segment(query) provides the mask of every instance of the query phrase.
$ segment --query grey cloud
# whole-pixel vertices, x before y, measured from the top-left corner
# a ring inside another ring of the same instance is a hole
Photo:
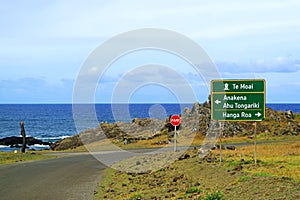
[[[54,84],[49,84],[46,79],[40,78],[29,77],[25,78],[13,80],[0,80],[0,102],[5,103],[37,103],[42,102],[40,103],[61,102],[71,102],[72,98],[73,85],[74,81],[67,79],[63,79],[58,82]]]
[[[247,63],[224,62],[219,62],[218,61],[217,66],[220,71],[220,72],[235,73],[287,73],[291,73],[300,71],[300,60],[291,59],[282,57],[279,57],[271,61],[260,60],[254,61]]]

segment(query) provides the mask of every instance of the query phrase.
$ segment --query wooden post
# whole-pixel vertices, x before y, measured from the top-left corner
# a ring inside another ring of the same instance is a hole
[[[220,122],[218,123],[219,127],[219,132],[220,130],[219,135],[219,139],[220,143],[219,141],[220,145],[219,143],[220,147],[219,145],[220,155],[220,166],[222,162],[222,141],[221,140],[222,136],[222,132],[221,125],[222,127],[222,122]]]
[[[255,166],[257,163],[257,137],[256,139],[257,131],[257,122],[255,122],[254,125],[254,158]]]
[[[23,153],[25,153],[26,143],[26,135],[24,126],[24,122],[22,121],[20,122],[21,134],[23,139],[21,151]]]

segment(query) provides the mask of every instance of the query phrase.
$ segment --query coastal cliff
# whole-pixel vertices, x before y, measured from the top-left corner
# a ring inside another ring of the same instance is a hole
[[[168,143],[172,142],[174,127],[169,122],[168,118],[164,120],[145,118],[147,119],[138,119],[136,118],[127,123],[123,122],[109,123],[103,122],[99,124],[99,126],[93,129],[89,129],[81,133],[54,143],[50,145],[52,150],[58,150],[73,149],[83,145],[102,140],[106,138],[119,142],[133,143],[142,140],[151,140],[162,135],[167,135],[168,140],[160,141],[160,144]],[[300,134],[300,114],[294,114],[290,111],[285,112],[281,112],[266,108],[266,118],[261,122],[257,122],[257,133],[273,136],[291,136]],[[181,116],[181,122],[180,131],[187,134],[192,133],[205,136],[209,129],[211,120],[210,117],[210,102],[206,102],[202,104],[196,102],[191,109],[187,108],[184,111]],[[253,126],[253,122],[223,122],[224,127],[222,133],[224,137],[236,137],[243,136],[252,137],[254,133]]]

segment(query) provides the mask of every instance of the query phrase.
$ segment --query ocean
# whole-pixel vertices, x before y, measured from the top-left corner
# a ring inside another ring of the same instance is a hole
[[[53,142],[73,135],[79,133],[79,132],[88,128],[94,128],[87,122],[85,126],[80,128],[80,130],[76,130],[73,117],[72,108],[72,104],[0,104],[0,138],[12,136],[20,136],[20,131],[19,122],[24,120],[25,124],[26,135],[34,137],[41,140]],[[185,104],[183,105],[177,104],[119,104],[116,109],[124,109],[128,111],[131,119],[136,118],[146,118],[151,117],[164,119],[165,118],[172,114],[178,114],[182,113],[185,107],[192,108],[192,104]],[[114,117],[111,104],[95,104],[95,108],[98,122],[107,122],[111,123],[114,122],[116,117]],[[280,111],[284,111],[291,110],[295,113],[300,113],[300,104],[267,104],[267,107]],[[0,146],[0,151],[5,151],[9,148],[5,146]],[[117,121],[129,121],[128,117],[123,120],[119,115]],[[38,149],[44,147],[38,146],[32,148]],[[10,147],[9,150],[13,150]]]
[[[51,142],[71,136],[84,130],[90,128],[95,128],[86,121],[85,126],[80,128],[80,130],[76,130],[73,117],[72,104],[0,104],[0,138],[12,136],[20,136],[20,129],[19,125],[20,121],[24,121],[25,125],[26,135],[31,136],[44,141],[51,141]],[[180,105],[176,104],[120,104],[113,107],[115,111],[118,108],[120,113],[124,113],[127,109],[130,115],[130,119],[126,118],[122,119],[122,116],[114,116],[111,104],[96,104],[95,107],[97,118],[100,124],[102,122],[114,123],[116,117],[120,121],[129,121],[134,118],[144,118],[153,117],[162,119],[172,114],[180,114],[185,107],[192,108],[191,104]],[[83,120],[86,120],[83,111],[82,116]],[[79,105],[84,108],[86,105]]]

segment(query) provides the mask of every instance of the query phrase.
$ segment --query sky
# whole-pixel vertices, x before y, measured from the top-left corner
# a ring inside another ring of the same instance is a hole
[[[72,103],[76,82],[86,61],[95,49],[107,41],[123,33],[137,29],[150,28],[169,30],[183,35],[195,42],[204,50],[214,64],[219,74],[218,79],[265,79],[267,84],[266,93],[266,103],[300,103],[300,2],[296,0],[277,1],[266,0],[240,1],[236,0],[222,1],[204,1],[200,0],[182,1],[167,0],[163,1],[153,0],[149,1],[93,0],[47,0],[43,1],[35,0],[22,1],[14,0],[8,1],[0,0],[0,103]],[[112,102],[114,97],[121,95],[120,91],[127,92],[129,102],[178,102],[184,93],[178,94],[169,85],[177,84],[180,91],[185,91],[178,79],[188,82],[189,87],[193,90],[195,97],[192,101],[204,102],[209,95],[210,87],[200,74],[187,62],[180,57],[170,53],[158,50],[144,49],[127,54],[115,59],[99,78],[93,97],[95,102]],[[129,79],[136,87],[125,88],[118,85]],[[162,73],[159,69],[152,70],[150,63],[164,66]],[[162,78],[168,80],[168,84],[159,83]],[[153,78],[160,75],[161,79]],[[95,71],[100,70],[95,66]]]

